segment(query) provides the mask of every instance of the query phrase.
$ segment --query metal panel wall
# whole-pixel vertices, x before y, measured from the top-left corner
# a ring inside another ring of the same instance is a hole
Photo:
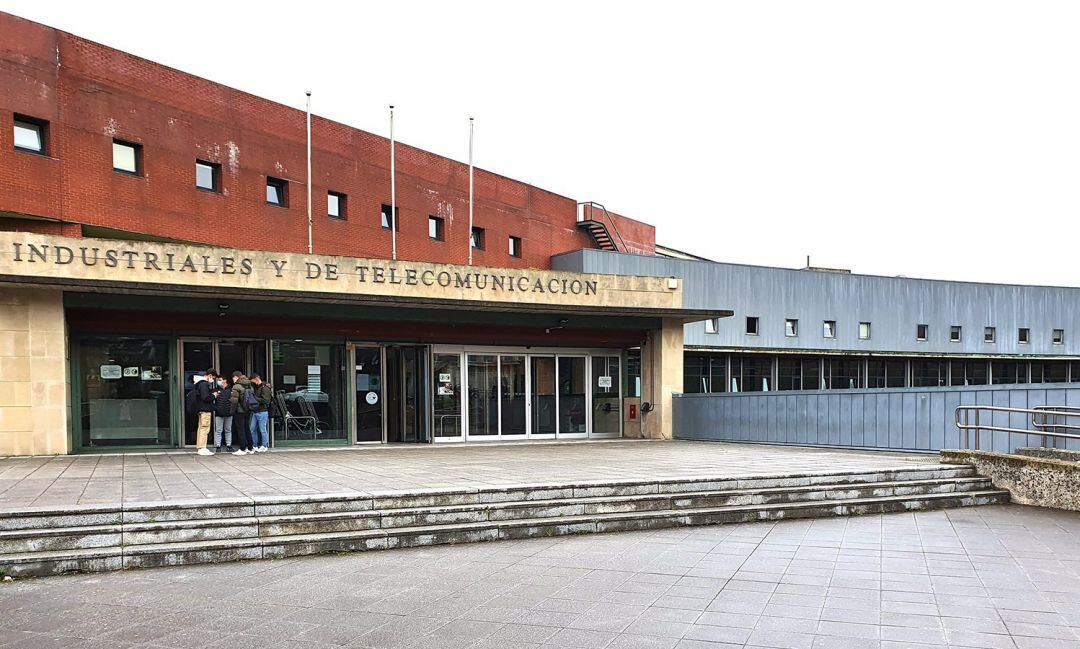
[[[850,274],[684,260],[588,250],[583,250],[552,257],[554,269],[612,274],[683,277],[685,307],[731,309],[736,315],[721,320],[716,334],[705,334],[704,322],[687,325],[685,345],[731,349],[759,349],[982,355],[1080,355],[1080,289],[1068,288],[973,283]],[[745,317],[759,317],[759,335],[745,334]],[[837,322],[836,338],[824,339],[822,330],[825,319]],[[785,336],[786,318],[799,319],[798,336]],[[858,333],[859,322],[871,322],[871,339],[859,340]],[[929,324],[928,340],[919,342],[915,337],[917,324]],[[962,341],[950,342],[949,331],[954,324],[962,327]],[[984,327],[996,327],[996,343],[983,341]],[[1063,345],[1052,344],[1052,329],[1065,329]],[[1018,343],[1018,328],[1030,328],[1030,344]]]
[[[935,451],[945,448],[962,448],[963,442],[954,421],[954,409],[960,405],[988,405],[1023,408],[1045,405],[1080,405],[1080,384],[1044,384],[1037,386],[976,386],[783,392],[676,394],[674,401],[674,429],[676,438],[717,441],[737,441],[914,451]],[[985,450],[1008,451],[1020,446],[1040,445],[1041,437],[982,432],[979,446]],[[1029,428],[1029,421],[1025,415],[995,413],[984,415],[983,421],[998,426]],[[1068,440],[1067,448],[1080,450],[1080,440]]]

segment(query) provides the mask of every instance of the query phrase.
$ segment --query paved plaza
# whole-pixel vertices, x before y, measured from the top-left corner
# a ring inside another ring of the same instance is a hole
[[[60,506],[329,493],[351,493],[616,480],[654,480],[703,477],[733,477],[870,470],[936,463],[936,456],[709,442],[618,440],[608,441],[366,447],[315,451],[280,451],[240,457],[224,454],[204,458],[188,452],[7,458],[0,459],[0,508]]]
[[[161,647],[284,648],[375,647],[506,649],[540,647],[702,649],[749,647],[797,649],[964,647],[1073,649],[1080,645],[1080,514],[1009,505],[929,512],[749,524],[492,543],[33,579],[0,584],[0,647],[37,649]]]

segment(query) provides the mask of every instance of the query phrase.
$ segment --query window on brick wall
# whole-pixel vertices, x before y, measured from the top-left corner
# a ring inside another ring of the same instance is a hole
[[[398,220],[400,216],[400,208],[394,209],[394,217],[391,216],[391,206],[383,203],[380,210],[380,218],[381,228],[390,229],[392,222],[395,229],[400,231],[400,224]]]
[[[113,166],[114,170],[125,173],[135,175],[142,175],[142,146],[136,143],[126,142],[118,140],[113,140]]]
[[[429,216],[429,238],[433,240],[442,241],[445,239],[444,224],[444,218],[433,216]]]
[[[17,114],[14,117],[14,147],[18,150],[47,155],[47,138],[48,122]]]
[[[207,191],[216,192],[220,192],[220,172],[221,168],[220,164],[197,160],[195,165],[196,169],[196,187]]]
[[[520,237],[514,236],[509,236],[508,250],[510,256],[520,258],[522,255],[522,241]]]
[[[470,244],[474,249],[483,250],[485,247],[485,229],[481,227],[473,227],[471,233],[471,240]]]
[[[347,198],[345,194],[328,190],[327,197],[327,212],[329,217],[339,219],[346,219],[346,206]]]
[[[286,207],[288,198],[287,193],[288,183],[284,180],[271,177],[267,177],[266,182],[266,200],[269,204],[282,207]]]

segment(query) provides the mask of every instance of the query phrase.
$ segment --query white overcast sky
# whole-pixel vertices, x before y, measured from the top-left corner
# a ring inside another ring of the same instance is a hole
[[[0,9],[277,101],[302,108],[304,89],[312,89],[315,113],[385,136],[387,104],[396,104],[399,140],[457,159],[466,159],[468,114],[477,117],[476,165],[655,224],[659,242],[719,261],[800,267],[809,253],[813,263],[866,273],[1022,283],[1080,285],[1080,4],[1074,1],[736,2],[505,2],[327,2],[66,2],[0,0]]]

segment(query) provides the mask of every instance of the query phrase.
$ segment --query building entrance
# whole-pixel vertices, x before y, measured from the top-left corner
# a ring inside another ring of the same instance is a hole
[[[386,441],[392,443],[425,442],[429,441],[426,411],[426,380],[428,359],[427,348],[422,346],[408,346],[390,345],[385,347],[385,356],[386,384],[385,395]]]
[[[266,347],[264,341],[256,340],[203,338],[183,338],[179,340],[180,347],[182,399],[181,403],[186,405],[188,393],[195,388],[194,378],[212,367],[226,376],[231,376],[232,372],[238,370],[250,376],[254,372],[266,377]],[[186,408],[182,408],[181,416],[183,424],[183,446],[193,446],[196,442],[196,427],[197,417],[190,416]]]

